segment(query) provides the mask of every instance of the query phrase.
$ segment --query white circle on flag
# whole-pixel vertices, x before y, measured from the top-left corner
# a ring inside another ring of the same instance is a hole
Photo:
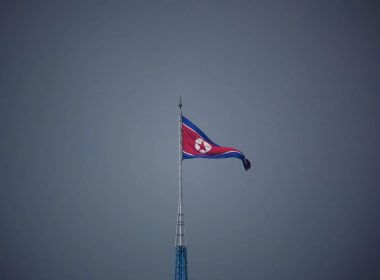
[[[201,138],[197,138],[195,142],[195,149],[201,153],[203,154],[209,152],[212,148],[210,144]]]

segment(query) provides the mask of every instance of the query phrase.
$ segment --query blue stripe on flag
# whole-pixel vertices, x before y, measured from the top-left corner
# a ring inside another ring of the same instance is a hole
[[[208,158],[212,159],[225,158],[229,158],[233,157],[234,158],[238,158],[242,160],[246,157],[245,156],[238,152],[232,152],[230,153],[223,154],[217,155],[192,155],[184,153],[183,154],[183,159],[201,158]]]

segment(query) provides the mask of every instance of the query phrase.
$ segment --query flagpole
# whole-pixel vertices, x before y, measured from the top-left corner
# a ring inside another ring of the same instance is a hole
[[[177,220],[176,241],[176,246],[185,246],[185,235],[184,230],[183,209],[183,200],[182,179],[182,160],[183,162],[182,155],[183,148],[182,143],[182,101],[180,96],[179,103],[179,153],[178,157],[179,165],[179,194],[178,207]]]
[[[182,129],[182,101],[180,96],[179,105],[179,159],[179,196],[177,218],[176,234],[175,245],[176,256],[175,261],[175,280],[188,280],[187,265],[187,248],[186,244],[184,227],[183,212],[183,204],[182,181],[182,170],[183,152]]]

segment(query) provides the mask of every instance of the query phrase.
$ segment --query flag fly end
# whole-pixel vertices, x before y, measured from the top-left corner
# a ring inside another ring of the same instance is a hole
[[[248,159],[244,158],[243,163],[245,170],[248,171],[251,167],[251,163]]]

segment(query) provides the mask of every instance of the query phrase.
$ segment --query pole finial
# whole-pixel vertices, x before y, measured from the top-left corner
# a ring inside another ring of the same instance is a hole
[[[179,107],[181,110],[182,106],[182,99],[180,95],[179,102]]]

